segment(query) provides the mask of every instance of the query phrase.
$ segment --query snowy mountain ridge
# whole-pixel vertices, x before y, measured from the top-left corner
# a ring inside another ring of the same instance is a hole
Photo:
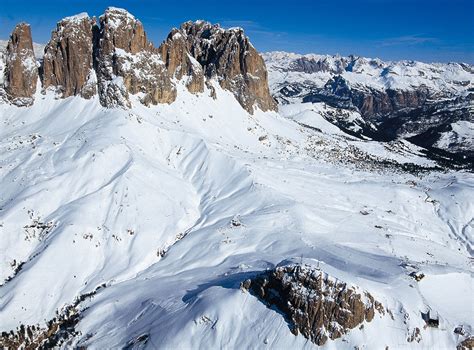
[[[473,280],[471,272],[474,247],[474,180],[471,169],[428,157],[425,149],[402,137],[383,142],[360,133],[367,128],[380,129],[375,120],[367,119],[346,95],[348,85],[332,76],[334,91],[344,91],[342,95],[310,90],[312,101],[303,101],[303,95],[282,95],[266,82],[276,77],[274,67],[266,64],[241,29],[226,30],[206,22],[188,22],[172,30],[159,49],[149,43],[140,20],[122,9],[110,8],[98,23],[83,14],[58,21],[39,71],[17,57],[35,57],[28,24],[15,27],[6,57],[2,57],[3,76],[0,100],[0,278],[0,346],[7,348],[125,348],[129,349],[262,348],[334,349],[375,348],[469,348],[474,340],[472,304]],[[439,140],[440,147],[451,147],[452,140],[470,150],[470,122],[463,119]],[[313,101],[326,95],[335,100],[332,104]],[[36,79],[33,84],[23,85],[17,77]],[[292,82],[272,80],[291,90]]]
[[[340,74],[351,83],[363,85],[379,89],[407,89],[424,86],[441,91],[457,91],[469,89],[474,87],[474,66],[466,63],[427,63],[406,60],[398,61],[383,61],[377,58],[369,58],[351,55],[346,57],[337,55],[299,54],[277,51],[262,53],[268,67],[273,73],[269,84],[274,90],[276,85],[282,78],[277,74],[286,75],[286,79],[305,81],[309,79],[316,84],[324,84],[334,74]]]
[[[420,177],[390,166],[384,172],[369,164],[384,164],[390,155],[398,162],[427,163],[411,146],[383,148],[377,141],[365,142],[331,131],[330,124],[321,119],[320,132],[306,129],[274,112],[247,114],[231,93],[214,84],[216,99],[209,96],[210,90],[196,96],[180,84],[176,103],[146,107],[136,99],[131,110],[102,108],[98,96],[89,101],[78,96],[56,100],[53,93],[35,96],[35,105],[25,108],[0,103],[2,119],[1,199],[2,269],[3,331],[35,326],[34,335],[52,331],[47,324],[70,324],[47,341],[57,341],[64,346],[115,347],[129,345],[136,347],[194,348],[197,344],[219,347],[223,341],[233,347],[270,343],[277,347],[313,348],[314,344],[302,335],[294,336],[284,317],[238,287],[243,281],[292,257],[318,266],[333,277],[369,291],[394,317],[378,315],[361,329],[352,329],[344,336],[327,342],[328,347],[352,348],[355,343],[373,347],[402,344],[450,347],[464,340],[471,331],[472,319],[466,307],[472,282],[469,272],[469,257],[472,251],[472,175],[462,172],[428,172]],[[438,312],[443,330],[427,328],[419,312]],[[424,279],[417,283],[411,275],[423,273]],[[453,333],[453,329],[462,325],[463,335]],[[381,327],[386,337],[379,338]]]
[[[314,109],[327,120],[354,136],[382,141],[405,139],[427,150],[427,156],[442,161],[447,158],[451,164],[458,163],[470,168],[474,167],[474,153],[471,146],[474,136],[469,131],[474,121],[474,66],[462,63],[439,63],[429,64],[413,61],[384,62],[380,60],[354,56],[303,55],[281,52],[263,53],[269,73],[269,83],[273,96],[282,104],[304,103],[306,109]],[[466,133],[459,133],[459,125],[467,125]],[[347,119],[342,115],[352,115]]]

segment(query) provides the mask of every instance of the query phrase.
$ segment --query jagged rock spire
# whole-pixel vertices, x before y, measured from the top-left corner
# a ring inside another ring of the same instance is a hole
[[[266,67],[263,60],[240,28],[228,29],[202,21],[186,22],[178,29],[174,29],[157,50],[147,38],[142,23],[124,9],[109,7],[101,17],[98,24],[85,13],[65,18],[58,23],[46,47],[41,71],[43,90],[53,89],[64,98],[75,95],[90,98],[98,93],[102,105],[108,107],[131,107],[131,95],[135,95],[144,105],[173,102],[176,98],[175,81],[184,80],[190,93],[202,93],[206,85],[213,90],[210,80],[216,80],[222,88],[231,91],[242,106],[251,114],[256,107],[264,111],[276,109],[276,104],[269,92]],[[13,96],[31,99],[36,87],[31,81],[37,77],[37,69],[33,54],[31,34],[27,25],[19,25],[13,34],[18,47],[11,45],[9,72],[13,69],[17,73],[7,76],[7,93]],[[21,60],[14,59],[20,50],[23,56]],[[29,67],[23,66],[30,58],[32,63]]]
[[[162,44],[159,49],[163,60],[170,75],[180,80],[184,77],[188,77],[187,79],[186,86],[191,93],[198,93],[204,91],[204,83],[205,85],[203,68],[190,53],[189,43],[186,35],[177,29],[173,29],[170,33],[167,38]]]
[[[124,9],[110,7],[100,18],[100,29],[97,53],[99,89],[101,103],[106,106],[130,106],[129,93],[142,95],[141,102],[145,104],[170,103],[176,99],[176,89],[170,78],[163,62],[153,46],[147,39],[142,23]]]
[[[96,92],[96,76],[93,66],[93,49],[94,33],[97,29],[95,25],[95,21],[88,16],[86,12],[75,16],[65,18],[58,23],[56,28],[52,33],[51,39],[45,48],[45,52],[43,62],[43,88],[55,87],[65,97],[76,95],[80,95],[85,98],[91,98]]]
[[[203,21],[187,22],[181,25],[180,29],[174,29],[160,48],[160,50],[169,70],[179,77],[188,72],[198,76],[196,70],[192,68],[189,56],[195,59],[202,67],[205,77],[209,79],[217,78],[222,88],[230,90],[239,102],[248,112],[253,113],[255,105],[264,111],[276,109],[276,104],[270,94],[265,63],[241,28],[224,29],[219,26]],[[183,49],[187,49],[186,55]]]
[[[103,51],[110,53],[116,49],[121,49],[126,51],[127,53],[136,54],[142,51],[149,51],[153,49],[153,45],[148,41],[142,23],[131,14],[127,10],[113,7],[109,7],[101,17],[100,15],[101,35],[101,43],[100,45]]]
[[[26,106],[31,105],[34,101],[34,94],[36,90],[38,75],[38,69],[33,49],[32,39],[30,26],[25,23],[21,23],[16,26],[11,35],[6,50],[5,82],[4,85],[7,97],[11,102],[19,106]]]

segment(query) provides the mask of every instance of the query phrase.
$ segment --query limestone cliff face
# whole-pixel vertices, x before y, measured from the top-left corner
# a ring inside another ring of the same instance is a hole
[[[54,87],[63,97],[67,97],[75,95],[80,95],[85,98],[91,98],[96,92],[96,85],[97,81],[95,71],[93,68],[93,45],[94,35],[93,33],[96,28],[94,21],[86,14],[84,13],[79,15],[65,18],[58,23],[56,30],[53,31],[51,39],[45,48],[45,52],[43,60],[43,73],[42,80],[44,89]]]
[[[354,104],[359,110],[362,115],[368,118],[376,119],[378,117],[392,115],[401,110],[417,108],[421,106],[426,102],[430,95],[429,90],[425,87],[421,87],[411,90],[389,89],[382,91],[373,90],[369,91],[358,91],[356,90],[351,98]]]
[[[98,92],[101,104],[107,107],[119,106],[124,107],[130,107],[130,94],[139,94],[140,101],[145,104],[169,103],[175,100],[176,90],[160,57],[153,45],[148,41],[142,24],[125,10],[109,7],[100,19],[100,26],[85,13],[63,19],[58,23],[50,41],[46,47],[42,71],[43,89],[54,88],[64,97],[79,95],[85,98],[90,98]]]
[[[97,51],[97,70],[98,74],[100,99],[102,104],[109,107],[116,106],[130,107],[129,93],[140,94],[142,103],[146,104],[171,103],[176,99],[176,90],[170,78],[163,62],[151,43],[147,40],[142,23],[125,10],[114,8],[108,8],[104,15],[100,17],[100,30]]]
[[[190,62],[189,54],[200,64],[207,79],[216,78],[224,89],[231,91],[242,106],[250,113],[254,113],[254,105],[264,111],[276,109],[276,104],[269,92],[266,67],[263,60],[240,28],[226,30],[217,25],[213,25],[208,22],[199,21],[183,23],[179,30],[173,30],[168,37],[167,41],[160,48],[168,69],[179,76],[188,73],[200,84],[199,73]],[[183,48],[188,50],[189,55],[184,54]]]
[[[177,92],[175,83],[183,80],[190,93],[203,93],[206,86],[211,92],[211,96],[216,96],[212,81],[217,81],[223,89],[231,91],[238,101],[251,114],[256,107],[264,111],[276,110],[276,103],[269,93],[266,68],[264,62],[241,29],[224,29],[219,26],[202,21],[184,23],[179,29],[174,29],[158,49],[148,40],[142,23],[125,10],[111,7],[101,16],[98,23],[85,13],[63,19],[57,25],[45,50],[43,62],[40,72],[43,90],[55,90],[61,98],[78,95],[88,99],[98,94],[101,104],[106,107],[130,107],[132,94],[143,104],[172,103],[176,98]],[[9,49],[5,90],[17,103],[30,104],[36,87],[37,69],[32,49],[31,34],[27,25],[19,25],[14,31]]]
[[[179,80],[185,77],[187,78],[186,85],[189,91],[193,93],[203,92],[205,82],[203,69],[199,62],[197,62],[195,58],[191,56],[187,35],[182,31],[177,29],[173,29],[164,43],[160,46],[159,51],[170,75]]]
[[[10,101],[18,106],[26,106],[31,105],[34,101],[34,94],[36,90],[38,75],[38,70],[34,54],[30,26],[25,23],[21,23],[16,26],[11,35],[6,50],[5,75],[4,86],[7,97]]]
[[[147,40],[145,32],[142,23],[127,11],[123,9],[109,7],[100,18],[101,32],[101,43],[100,47],[104,53],[113,53],[115,48],[124,50],[129,53],[134,54],[144,51],[148,51],[153,49],[153,45]]]

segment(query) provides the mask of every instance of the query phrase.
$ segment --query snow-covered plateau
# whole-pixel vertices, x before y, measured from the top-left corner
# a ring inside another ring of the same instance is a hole
[[[5,100],[0,102],[0,317],[3,346],[32,346],[85,347],[93,349],[139,348],[180,349],[311,349],[319,347],[301,328],[296,333],[289,316],[245,287],[245,282],[284,266],[301,266],[303,271],[312,271],[329,285],[323,297],[285,275],[279,277],[295,291],[300,291],[308,303],[321,297],[326,306],[337,300],[340,308],[353,315],[358,304],[345,305],[343,301],[355,294],[366,310],[357,326],[344,326],[344,318],[325,323],[317,335],[331,338],[321,344],[322,349],[453,349],[472,338],[474,323],[474,280],[472,273],[474,246],[474,178],[472,169],[446,167],[426,155],[422,148],[401,137],[385,143],[346,132],[368,124],[357,111],[294,100],[279,105],[278,111],[255,109],[253,115],[243,108],[232,92],[221,87],[217,79],[208,79],[202,92],[191,93],[183,80],[175,80],[176,101],[145,106],[137,94],[130,94],[130,108],[104,108],[97,94],[88,99],[76,95],[60,99],[54,91],[43,91],[38,83],[33,105],[21,108]],[[472,150],[473,124],[460,120],[436,142],[447,149],[456,139]],[[346,130],[327,118],[327,112],[352,123]]]

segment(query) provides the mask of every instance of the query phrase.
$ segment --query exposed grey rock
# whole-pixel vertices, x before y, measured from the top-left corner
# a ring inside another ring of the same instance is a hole
[[[298,72],[310,73],[325,72],[331,72],[337,74],[342,73],[349,64],[348,60],[343,59],[337,60],[334,66],[326,59],[317,60],[304,57],[300,57],[295,60],[291,63],[291,70]]]

